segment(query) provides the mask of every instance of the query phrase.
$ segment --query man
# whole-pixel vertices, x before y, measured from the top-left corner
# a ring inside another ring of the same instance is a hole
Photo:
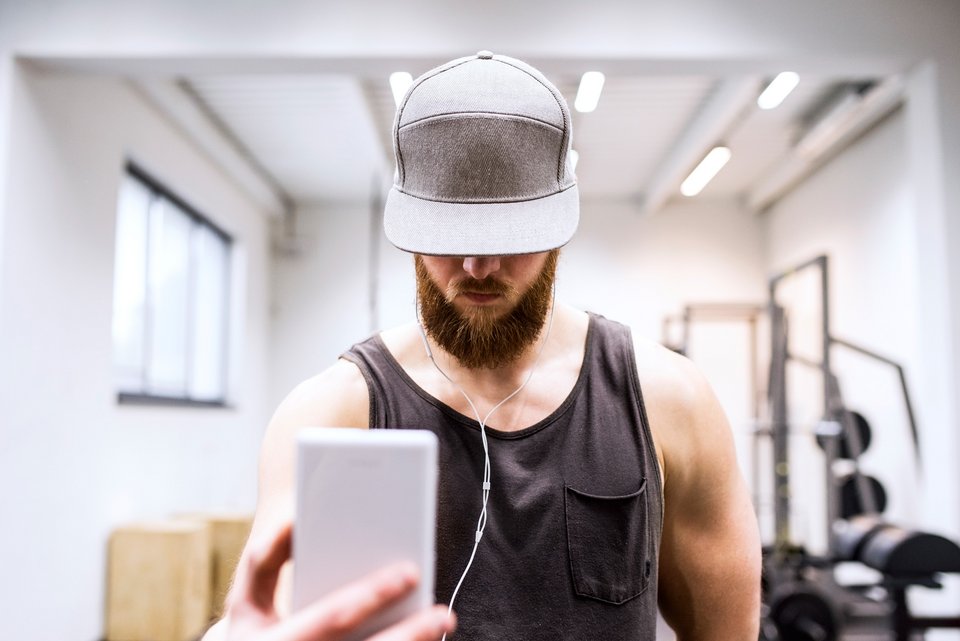
[[[440,461],[436,591],[439,604],[455,600],[459,638],[475,640],[532,639],[654,639],[657,606],[682,641],[758,638],[760,551],[756,522],[736,461],[729,426],[708,384],[687,360],[655,344],[631,337],[627,327],[555,302],[553,285],[559,250],[573,236],[579,217],[579,195],[567,152],[570,147],[570,115],[561,94],[537,70],[511,58],[481,52],[431,70],[415,82],[400,105],[394,128],[397,175],[385,208],[385,232],[393,244],[415,255],[419,322],[384,332],[350,349],[333,367],[297,387],[277,410],[263,442],[260,495],[253,533],[237,575],[227,619],[217,627],[232,639],[334,639],[377,608],[408,591],[416,580],[413,569],[393,568],[285,620],[273,608],[279,570],[289,554],[295,434],[303,425],[387,429],[428,428],[440,437]],[[436,639],[455,625],[440,606],[413,616],[383,635],[382,639]]]

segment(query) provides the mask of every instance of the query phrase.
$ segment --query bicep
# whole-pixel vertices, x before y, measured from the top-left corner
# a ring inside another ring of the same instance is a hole
[[[659,586],[660,607],[665,619],[677,632],[680,639],[739,639],[756,638],[759,619],[760,563],[760,545],[752,506],[737,493],[716,509],[708,519],[669,514],[665,520],[661,545],[660,582]]]
[[[683,641],[694,639],[755,639],[759,622],[760,592],[760,543],[756,519],[746,486],[739,470],[729,425],[715,397],[704,381],[698,381],[685,424],[667,457],[669,483],[665,486],[663,531],[661,545],[659,596],[663,616]]]

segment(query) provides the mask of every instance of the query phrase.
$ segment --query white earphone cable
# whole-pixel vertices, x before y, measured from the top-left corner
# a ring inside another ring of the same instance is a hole
[[[468,561],[452,594],[448,608],[448,616],[452,611],[454,602],[466,576],[473,563],[478,547],[487,523],[487,506],[491,485],[491,469],[486,431],[486,424],[495,411],[522,391],[529,382],[538,364],[551,332],[556,302],[556,286],[555,281],[546,332],[529,372],[520,386],[494,406],[482,420],[476,407],[465,390],[444,371],[435,360],[420,318],[419,303],[416,310],[418,326],[427,356],[433,365],[444,378],[457,388],[472,410],[480,427],[481,437],[484,453],[484,470],[482,488],[482,505],[476,531],[474,544]],[[446,640],[446,634],[443,634],[442,641]]]

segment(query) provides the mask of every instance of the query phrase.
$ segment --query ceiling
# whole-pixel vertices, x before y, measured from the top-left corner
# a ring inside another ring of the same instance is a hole
[[[681,196],[677,189],[681,181],[714,144],[724,142],[732,151],[731,161],[697,198],[740,197],[758,207],[769,204],[769,198],[762,198],[763,183],[791,164],[797,168],[796,143],[842,87],[862,86],[863,79],[802,75],[799,86],[778,108],[764,112],[754,103],[767,77],[720,78],[701,75],[653,76],[608,76],[596,111],[589,113],[573,112],[573,146],[581,154],[577,172],[582,197],[594,199],[631,199],[657,207]],[[200,75],[183,77],[177,83],[229,139],[235,148],[280,195],[285,202],[298,204],[368,200],[392,178],[393,164],[390,130],[395,109],[387,78],[339,74]],[[580,77],[574,74],[554,74],[552,79],[572,106]],[[801,164],[809,171],[812,159],[806,157]],[[771,192],[783,193],[783,184]],[[424,70],[410,69],[414,76]]]

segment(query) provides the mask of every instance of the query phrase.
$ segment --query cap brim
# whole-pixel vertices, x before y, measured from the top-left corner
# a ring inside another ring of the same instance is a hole
[[[539,199],[504,203],[450,203],[421,199],[402,192],[395,187],[391,189],[386,200],[384,216],[384,231],[389,241],[401,250],[428,255],[472,256],[525,254],[546,251],[560,247],[569,242],[577,228],[579,220],[579,196],[577,186],[573,185],[566,190]]]

